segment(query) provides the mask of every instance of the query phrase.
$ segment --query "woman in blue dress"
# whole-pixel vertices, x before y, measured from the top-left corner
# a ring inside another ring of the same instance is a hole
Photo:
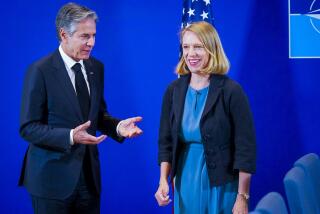
[[[217,33],[213,26],[206,22],[195,22],[181,31],[180,38],[183,54],[177,66],[177,72],[181,77],[171,83],[165,93],[163,100],[159,133],[159,151],[158,156],[160,167],[160,177],[159,186],[155,196],[160,206],[164,206],[170,203],[169,192],[169,174],[174,183],[174,214],[228,214],[233,213],[240,214],[248,214],[248,203],[251,174],[255,172],[256,164],[256,153],[255,134],[252,116],[247,97],[239,84],[225,75],[229,69],[229,63]]]

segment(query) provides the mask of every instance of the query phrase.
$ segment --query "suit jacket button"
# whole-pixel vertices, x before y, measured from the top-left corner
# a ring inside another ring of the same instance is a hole
[[[209,140],[210,136],[209,134],[205,134],[203,137],[204,141],[207,142]]]
[[[76,155],[80,158],[82,158],[84,154],[83,152],[80,152]]]
[[[213,169],[216,168],[216,164],[214,163],[210,163],[208,164],[209,168]]]
[[[214,155],[215,154],[214,150],[210,149],[208,149],[206,153],[208,154],[206,155]]]
[[[219,148],[221,151],[225,150],[229,149],[227,148],[231,146],[227,144],[223,144],[219,146]]]

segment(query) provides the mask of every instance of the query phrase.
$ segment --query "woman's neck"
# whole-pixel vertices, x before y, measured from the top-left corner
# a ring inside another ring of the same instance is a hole
[[[209,86],[210,81],[209,79],[210,75],[208,74],[201,74],[191,73],[191,75],[190,86],[196,90],[200,90],[208,86]]]

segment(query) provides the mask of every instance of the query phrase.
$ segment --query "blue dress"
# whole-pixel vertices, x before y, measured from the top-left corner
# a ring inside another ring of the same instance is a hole
[[[189,86],[186,96],[182,121],[181,138],[186,145],[180,156],[177,172],[175,179],[174,200],[174,214],[228,214],[232,213],[232,209],[237,195],[238,181],[236,181],[215,187],[210,187],[210,183],[205,160],[204,150],[201,137],[199,123],[205,105],[209,87],[204,88],[198,91]]]

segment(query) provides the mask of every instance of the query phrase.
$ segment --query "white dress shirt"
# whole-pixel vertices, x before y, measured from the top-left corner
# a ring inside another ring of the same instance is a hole
[[[86,72],[85,67],[83,63],[83,60],[81,60],[78,62],[77,62],[70,57],[65,53],[60,44],[59,49],[59,51],[66,68],[74,89],[76,93],[75,80],[75,74],[72,68],[76,63],[80,63],[81,65],[81,70],[82,72],[88,88],[89,96],[90,94],[90,88]],[[73,145],[74,145],[73,137],[73,133],[74,129],[73,128],[70,132],[70,144]],[[117,124],[116,131],[119,136],[121,136],[119,133],[119,125],[123,122],[121,121]]]
[[[69,76],[72,83],[74,89],[76,93],[75,80],[75,74],[72,68],[76,63],[80,63],[81,65],[81,70],[83,74],[84,78],[88,88],[89,96],[90,94],[90,87],[88,81],[86,71],[83,62],[83,60],[81,60],[78,62],[77,62],[70,57],[65,53],[60,44],[59,48],[59,51],[66,68],[68,75]],[[71,129],[70,134],[70,144],[73,145],[74,145],[73,137],[73,133],[74,129]]]
[[[80,63],[81,65],[81,69],[85,80],[88,88],[89,94],[90,96],[90,88],[86,72],[85,67],[83,63],[83,60],[81,60],[78,62],[77,62],[70,57],[65,53],[60,44],[59,49],[59,51],[64,63],[69,76],[75,91],[76,91],[75,82],[75,74],[72,68],[76,63]]]

